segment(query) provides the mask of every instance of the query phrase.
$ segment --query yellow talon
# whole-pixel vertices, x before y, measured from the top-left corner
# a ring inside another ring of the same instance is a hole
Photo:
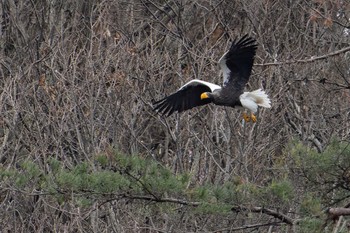
[[[244,112],[243,113],[243,120],[244,118],[245,122],[249,122],[250,120],[250,116],[248,115]]]
[[[254,124],[257,120],[256,116],[255,116],[252,112],[250,117],[253,123],[254,121]]]

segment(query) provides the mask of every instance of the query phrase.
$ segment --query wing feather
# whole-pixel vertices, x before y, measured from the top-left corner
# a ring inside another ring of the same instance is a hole
[[[245,35],[237,42],[234,40],[229,50],[219,59],[219,64],[223,73],[224,81],[224,86],[232,85],[239,89],[243,90],[246,83],[248,82],[251,72],[257,47],[255,39],[252,38]]]
[[[205,92],[211,92],[217,89],[222,88],[220,86],[207,82],[195,79],[189,82],[184,85],[176,92],[160,100],[153,103],[154,109],[163,115],[170,116],[174,112],[179,112],[179,113],[192,108],[210,103],[211,101],[210,99],[206,99],[202,100],[200,97],[201,94]]]

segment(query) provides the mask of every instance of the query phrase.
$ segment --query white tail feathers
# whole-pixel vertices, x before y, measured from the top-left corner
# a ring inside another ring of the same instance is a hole
[[[248,96],[250,96],[254,99],[258,106],[264,107],[266,108],[270,108],[271,106],[271,102],[267,94],[263,90],[259,89],[252,92],[248,92]]]
[[[257,110],[258,106],[268,108],[272,107],[271,106],[271,101],[265,91],[264,91],[260,89],[250,92],[245,92],[240,96],[240,100],[243,107],[248,109],[252,112],[255,113]]]

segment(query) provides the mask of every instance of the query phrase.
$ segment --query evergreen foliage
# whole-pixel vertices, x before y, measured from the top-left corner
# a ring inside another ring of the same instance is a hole
[[[257,205],[260,200],[265,200],[266,204],[273,201],[287,201],[292,198],[290,185],[286,180],[278,181],[274,180],[269,186],[263,187],[259,187],[251,183],[237,183],[230,181],[219,185],[207,184],[188,187],[190,180],[190,175],[186,173],[182,174],[174,174],[168,169],[162,166],[157,162],[137,156],[129,156],[116,152],[114,157],[110,160],[104,155],[97,156],[93,165],[86,162],[81,163],[69,168],[65,167],[60,161],[51,158],[48,165],[50,172],[43,171],[34,163],[29,160],[23,161],[18,169],[2,169],[0,173],[1,181],[7,183],[8,187],[14,185],[19,189],[23,189],[40,190],[40,193],[60,194],[69,193],[73,195],[89,197],[95,196],[108,196],[109,198],[125,194],[132,195],[149,195],[160,199],[164,197],[180,198],[185,200],[199,202],[202,209],[212,212],[222,213],[229,210],[233,206],[249,203],[256,198]]]
[[[298,187],[303,194],[301,195],[300,214],[301,220],[299,224],[299,228],[300,232],[321,232],[327,218],[325,213],[328,208],[333,207],[342,207],[349,204],[350,182],[350,143],[333,140],[325,150],[321,153],[312,148],[306,146],[300,142],[295,142],[290,145],[290,153],[293,163],[290,167],[290,170],[294,175],[296,171],[300,179],[295,181],[294,187]]]
[[[315,149],[307,147],[299,143],[293,144],[293,149],[291,150],[291,154],[295,162],[294,167],[301,171],[300,175],[304,178],[305,186],[309,192],[313,193],[316,201],[321,196],[323,204],[327,206],[347,204],[345,200],[349,197],[350,187],[350,144],[347,142],[341,142],[334,139],[327,148],[321,153],[317,152]]]
[[[193,213],[202,214],[230,215],[234,206],[247,206],[252,205],[270,207],[278,206],[287,210],[294,203],[300,202],[300,207],[297,211],[298,219],[298,228],[300,232],[318,232],[323,227],[325,216],[324,212],[327,207],[336,205],[343,206],[349,194],[350,148],[347,143],[334,141],[322,154],[298,142],[291,144],[286,156],[290,156],[291,160],[284,160],[289,166],[281,166],[281,159],[276,167],[289,167],[287,172],[281,169],[279,179],[273,179],[268,183],[262,186],[248,182],[237,182],[233,179],[221,184],[189,185],[191,174],[175,174],[155,161],[134,155],[130,156],[115,152],[112,158],[102,155],[97,156],[93,163],[83,162],[67,169],[60,160],[50,159],[47,170],[43,170],[36,164],[29,160],[25,160],[15,169],[0,168],[0,181],[4,187],[13,187],[24,192],[52,196],[56,202],[62,204],[70,201],[83,208],[88,208],[97,200],[102,201],[121,200],[121,199],[150,201],[157,204],[152,205],[143,210],[145,214],[160,211],[172,213],[176,204],[192,206]]]

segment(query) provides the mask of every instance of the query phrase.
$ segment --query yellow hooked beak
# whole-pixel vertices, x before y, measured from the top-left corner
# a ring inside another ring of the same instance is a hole
[[[202,93],[200,97],[201,99],[201,100],[209,98],[208,94],[206,93]]]

